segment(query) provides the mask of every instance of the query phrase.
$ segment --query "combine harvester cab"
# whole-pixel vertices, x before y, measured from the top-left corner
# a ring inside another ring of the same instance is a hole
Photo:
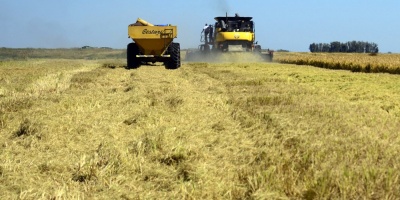
[[[198,49],[187,52],[187,60],[198,60],[198,58],[207,58],[212,57],[219,53],[219,54],[227,52],[246,52],[255,54],[261,56],[262,60],[271,62],[273,58],[273,51],[268,50],[263,53],[261,46],[255,42],[255,25],[251,17],[242,17],[237,14],[233,17],[228,17],[227,15],[222,17],[215,17],[215,22],[212,33],[211,38],[204,39],[205,36],[202,35],[200,42],[202,42]]]
[[[128,26],[128,34],[129,38],[132,38],[134,42],[128,44],[127,49],[127,69],[135,69],[139,67],[143,64],[150,62],[154,63],[157,62],[163,62],[166,69],[176,69],[181,66],[180,55],[180,43],[174,43],[173,39],[177,37],[177,26],[165,25],[154,25],[142,19],[138,18],[136,23],[132,24]]]

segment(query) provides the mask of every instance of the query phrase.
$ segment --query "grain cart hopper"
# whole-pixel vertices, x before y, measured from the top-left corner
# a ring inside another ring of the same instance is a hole
[[[237,14],[234,16],[228,16],[226,13],[226,16],[215,17],[215,23],[213,27],[211,26],[209,27],[213,30],[209,32],[214,34],[207,36],[202,35],[200,41],[202,43],[197,50],[189,51],[187,55],[188,60],[195,59],[200,59],[214,56],[220,53],[231,52],[245,52],[256,55],[260,55],[265,61],[272,61],[273,57],[273,51],[268,50],[264,52],[262,52],[261,46],[255,42],[255,24],[252,20],[252,17],[242,17]],[[244,53],[240,55],[245,55]]]
[[[175,69],[179,68],[181,64],[180,59],[180,43],[174,43],[173,39],[177,37],[177,26],[167,25],[154,25],[142,19],[138,18],[136,23],[128,25],[128,34],[129,38],[132,38],[134,42],[128,44],[127,49],[127,69],[133,69],[137,68],[142,64],[150,62],[154,63],[157,62],[163,62],[166,69]]]

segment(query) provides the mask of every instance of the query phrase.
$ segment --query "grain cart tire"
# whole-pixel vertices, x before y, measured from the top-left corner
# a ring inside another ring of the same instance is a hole
[[[140,52],[139,48],[136,43],[129,43],[127,47],[127,69],[135,69],[139,67],[141,63],[139,59],[135,56],[140,54]]]
[[[171,43],[168,48],[168,50],[167,50],[170,55],[170,60],[166,62],[165,63],[165,68],[168,69],[177,69],[181,66],[180,53],[180,44],[178,43]]]

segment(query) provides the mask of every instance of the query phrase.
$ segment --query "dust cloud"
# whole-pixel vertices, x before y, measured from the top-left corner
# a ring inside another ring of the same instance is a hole
[[[266,54],[262,54],[250,52],[223,52],[225,53],[217,52],[205,54],[200,52],[187,52],[184,61],[193,62],[200,62],[221,63],[237,63],[266,62],[267,60],[267,56]]]

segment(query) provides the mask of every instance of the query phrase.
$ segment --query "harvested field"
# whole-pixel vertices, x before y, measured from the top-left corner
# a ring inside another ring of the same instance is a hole
[[[397,75],[356,73],[287,64],[246,62],[242,63],[183,63],[179,70],[167,70],[161,65],[143,66],[136,70],[124,69],[125,60],[41,59],[0,61],[0,68],[0,195],[2,199],[227,199],[400,199],[399,163],[400,139],[399,135],[400,125],[400,80]]]

